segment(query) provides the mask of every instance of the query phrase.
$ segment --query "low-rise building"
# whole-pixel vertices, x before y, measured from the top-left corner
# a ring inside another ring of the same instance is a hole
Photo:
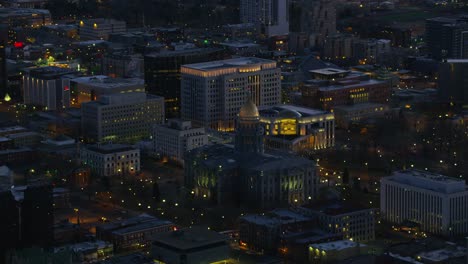
[[[279,105],[271,107],[264,107],[259,109],[260,116],[260,120],[264,128],[265,134],[265,143],[266,147],[271,148],[297,152],[307,150],[326,149],[334,146],[335,140],[335,129],[334,114],[326,111],[313,109],[291,105]]]
[[[179,164],[184,164],[184,154],[188,151],[208,144],[208,137],[205,132],[205,128],[195,128],[191,126],[191,121],[185,121],[177,119],[170,119],[166,125],[155,125],[153,133],[153,152],[161,158],[173,161]]]
[[[113,256],[113,245],[107,242],[98,240],[93,242],[85,242],[63,246],[54,250],[55,252],[59,252],[69,250],[72,252],[72,258],[73,262],[82,263],[92,263],[98,261],[103,260],[109,257]]]
[[[113,244],[115,252],[119,252],[135,250],[141,250],[148,249],[155,234],[160,233],[167,232],[177,227],[170,221],[162,220],[146,214],[143,214],[138,216],[131,218],[111,223],[101,225],[96,227],[96,237],[102,240],[111,242]]]
[[[350,124],[354,123],[358,123],[370,118],[374,118],[383,117],[390,109],[389,105],[374,103],[361,103],[363,104],[335,106],[334,112],[336,119],[337,126],[343,128],[347,128]]]
[[[12,170],[8,167],[4,165],[5,166],[0,166],[0,186],[9,188],[9,187],[13,186],[14,180],[13,175],[14,175]]]
[[[184,263],[188,264],[209,263],[223,263],[223,260],[229,259],[229,254],[228,237],[211,230],[205,227],[192,227],[174,231],[156,234],[153,239],[151,255],[156,260],[163,263],[172,264]]]
[[[240,247],[260,252],[273,253],[273,254],[279,251],[283,248],[281,241],[283,236],[300,231],[310,230],[314,227],[315,223],[312,218],[303,215],[286,209],[279,209],[263,214],[247,215],[239,218],[239,241]]]
[[[348,240],[343,240],[339,241],[336,241],[324,243],[314,244],[309,245],[309,261],[312,263],[333,263],[333,261],[343,260],[352,257],[367,253],[368,246],[360,243]]]
[[[127,145],[115,144],[109,144],[105,145],[93,145],[82,148],[80,154],[81,161],[86,165],[90,167],[92,172],[97,175],[102,177],[106,177],[118,175],[125,175],[138,173],[140,170],[140,150]]]
[[[350,239],[357,242],[370,241],[375,239],[376,210],[371,208],[362,208],[356,206],[350,202],[337,202],[321,203],[316,203],[309,205],[294,208],[295,211],[309,217],[313,217],[317,219],[319,227],[333,234],[342,234],[343,239]]]

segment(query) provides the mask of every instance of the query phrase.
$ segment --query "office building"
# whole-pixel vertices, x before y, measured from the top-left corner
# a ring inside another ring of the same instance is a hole
[[[450,59],[440,63],[439,70],[438,85],[439,99],[444,102],[449,103],[453,103],[464,106],[468,106],[468,80],[464,77],[468,75],[468,59]]]
[[[360,64],[374,64],[379,62],[382,55],[390,53],[391,49],[391,41],[387,39],[356,39],[353,43],[353,58],[359,61]]]
[[[317,219],[318,227],[332,234],[339,234],[344,239],[360,242],[371,241],[375,239],[376,209],[370,208],[363,208],[350,201],[334,201],[333,200],[323,203],[315,203],[293,208],[294,211],[303,215]]]
[[[265,134],[265,145],[269,148],[298,152],[309,150],[325,149],[333,147],[335,142],[335,129],[334,114],[326,111],[291,105],[276,105],[278,106],[259,108],[260,120],[264,128]]]
[[[259,33],[268,37],[289,34],[289,9],[287,0],[240,0],[240,21],[243,23],[250,23],[255,24]]]
[[[178,119],[169,119],[167,124],[161,125],[155,125],[153,133],[153,150],[154,154],[163,159],[183,165],[184,163],[184,156],[186,152],[191,150],[208,144],[208,137],[205,132],[205,128],[196,128],[192,127],[191,122]]]
[[[336,107],[346,105],[355,105],[363,103],[369,103],[388,104],[391,97],[391,88],[388,82],[369,78],[369,76],[361,73],[331,68],[323,68],[309,71],[313,79],[306,81],[306,85],[303,86],[301,90],[303,104],[310,107],[332,111]]]
[[[44,9],[17,8],[16,8],[0,8],[0,24],[6,24],[12,29],[15,27],[22,27],[20,28],[27,27],[38,28],[45,25],[51,25],[52,21],[51,15],[49,11]]]
[[[468,232],[468,208],[466,205],[468,202],[468,189],[463,179],[452,178],[427,171],[409,170],[396,172],[391,176],[383,178],[381,181],[380,205],[382,218],[389,222],[399,224],[406,221],[412,222],[418,225],[422,231],[429,232],[434,234],[451,235],[466,235]]]
[[[241,247],[259,252],[272,253],[274,254],[282,248],[282,239],[291,234],[313,229],[315,223],[314,219],[286,209],[277,209],[264,214],[251,214],[240,217],[239,222],[239,243]]]
[[[95,76],[90,76],[74,78],[70,80],[71,100],[71,107],[80,107],[82,103],[99,100],[103,96],[115,94],[122,94],[136,92],[144,92],[145,90],[143,79],[135,78],[114,78],[102,75],[93,75]]]
[[[338,33],[339,34],[328,35],[324,40],[323,51],[322,55],[325,59],[332,60],[348,59],[353,57],[353,50],[355,38],[352,34],[348,34]]]
[[[191,49],[186,49],[170,51],[163,51],[156,53],[152,53],[145,55],[144,60],[145,81],[146,89],[148,93],[157,95],[165,98],[166,116],[169,118],[175,118],[180,117],[181,97],[181,66],[185,64],[190,64],[210,61],[224,59],[224,52],[222,49],[206,48],[189,48]]]
[[[158,262],[170,264],[187,263],[185,264],[208,263],[222,263],[230,258],[229,253],[228,237],[203,227],[194,226],[194,227],[168,232],[156,234],[153,239],[151,254],[154,259]]]
[[[227,60],[217,61],[195,64],[183,65],[181,69],[182,75],[181,91],[182,95],[182,118],[186,120],[190,120],[194,125],[201,126],[211,129],[221,131],[233,131],[234,127],[234,122],[240,109],[244,103],[247,97],[250,97],[257,106],[273,106],[281,103],[281,81],[280,70],[277,66],[275,61],[256,58],[238,58]]]
[[[141,78],[144,76],[144,57],[140,54],[130,54],[127,52],[113,52],[115,53],[106,54],[102,59],[102,73],[105,75],[116,78],[116,77],[125,78],[132,78],[136,77]]]
[[[79,22],[79,34],[81,40],[108,40],[110,34],[120,33],[124,33],[127,31],[126,26],[126,22],[113,19],[95,18],[97,19],[92,19],[84,20]]]
[[[114,251],[118,253],[126,251],[139,250],[147,250],[151,246],[151,242],[155,234],[160,233],[167,232],[171,230],[174,230],[175,226],[172,222],[158,219],[150,215],[142,214],[135,217],[101,225],[96,226],[96,237],[101,240],[113,243]]]
[[[84,147],[80,150],[80,158],[83,163],[91,168],[91,172],[100,177],[106,177],[120,175],[133,175],[140,171],[140,150],[127,145],[113,144],[106,145],[96,145]]]
[[[336,1],[330,0],[292,0],[290,3],[290,8],[289,15],[291,27],[290,26],[292,32],[303,32],[307,34],[309,38],[309,44],[311,48],[325,48],[324,42],[327,37],[336,33]]]
[[[389,105],[384,104],[372,103],[359,103],[361,104],[336,106],[334,109],[334,114],[336,119],[336,123],[338,127],[343,128],[348,128],[351,124],[360,122],[368,120],[370,118],[377,118],[384,117],[385,115],[390,109]]]
[[[70,91],[70,80],[76,72],[76,71],[70,69],[48,66],[47,67],[27,68],[23,76],[23,83],[22,87],[25,104],[41,107],[45,110],[61,110],[70,106],[70,100],[71,96]]]
[[[82,130],[87,141],[103,142],[126,143],[132,143],[144,139],[149,139],[151,135],[153,126],[164,122],[164,101],[162,97],[154,96],[139,92],[127,93],[102,96],[99,101],[88,102],[81,105],[82,119]]]
[[[439,60],[447,58],[456,59],[464,59],[468,58],[468,17],[464,16],[453,16],[449,17],[439,17],[428,19],[426,21],[426,39],[427,51],[430,57]]]
[[[281,206],[298,205],[317,197],[317,184],[316,165],[313,161],[283,152],[272,152],[264,153],[264,133],[258,109],[250,98],[247,103],[240,109],[235,138],[235,146],[218,144],[199,148],[189,151],[185,158],[185,183],[187,188],[193,191],[193,195],[197,199],[210,201],[216,204],[230,204],[261,208],[269,208]]]

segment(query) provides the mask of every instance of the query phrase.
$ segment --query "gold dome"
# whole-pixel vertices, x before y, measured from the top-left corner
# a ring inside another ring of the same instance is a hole
[[[239,117],[244,118],[257,118],[260,116],[259,113],[258,109],[254,102],[249,98],[246,103],[242,106],[239,113]]]

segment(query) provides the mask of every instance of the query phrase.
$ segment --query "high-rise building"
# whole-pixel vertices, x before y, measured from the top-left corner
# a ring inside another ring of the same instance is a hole
[[[4,100],[6,101],[10,101],[13,95],[14,94],[9,91],[8,82],[7,64],[6,57],[6,46],[8,42],[8,26],[5,24],[0,24],[0,101]]]
[[[468,58],[468,17],[464,16],[455,16],[451,17],[438,17],[426,20],[426,43],[429,55],[435,59],[451,58],[456,59],[461,59]]]
[[[251,23],[257,26],[259,32],[268,37],[280,35],[285,35],[289,34],[289,13],[288,0],[240,0],[240,19],[242,23]]]
[[[440,63],[439,69],[439,75],[438,79],[439,83],[439,98],[444,102],[451,102],[459,104],[468,106],[468,79],[465,77],[468,76],[468,59],[450,59]]]
[[[332,0],[293,0],[290,5],[290,14],[291,32],[304,32],[309,35],[309,43],[311,47],[320,47],[324,46],[324,42],[327,37],[336,33],[336,3]]]
[[[166,51],[145,55],[144,59],[145,83],[146,89],[148,93],[164,97],[165,101],[166,116],[169,118],[175,118],[180,117],[181,97],[181,66],[185,64],[189,64],[205,62],[216,60],[224,59],[224,52],[222,49],[206,48],[201,48],[199,49],[186,49],[174,51]]]
[[[183,65],[181,68],[182,76],[181,91],[182,119],[189,120],[195,125],[204,127],[220,131],[232,131],[234,128],[234,122],[241,107],[245,103],[246,97],[250,97],[256,105],[263,106],[272,106],[281,103],[281,81],[280,70],[277,66],[275,61],[256,58],[238,58],[234,59],[195,64]]]
[[[24,103],[26,104],[43,107],[46,110],[58,110],[64,108],[68,108],[70,105],[70,80],[76,72],[74,70],[56,67],[48,66],[47,67],[27,68],[23,76],[23,84],[22,86],[24,99]]]
[[[467,235],[468,229],[468,189],[463,179],[452,178],[427,171],[408,170],[395,172],[392,176],[386,177],[381,180],[380,205],[382,218],[387,221],[398,224],[408,221],[415,223],[420,226],[421,231],[437,234],[450,235]]]
[[[186,152],[198,147],[208,144],[208,136],[205,132],[205,128],[200,128],[192,127],[191,122],[178,119],[169,119],[167,124],[161,125],[155,125],[153,133],[153,153],[163,159],[184,165],[184,155]]]
[[[132,93],[116,94],[112,95],[102,96],[100,100],[85,103],[81,105],[82,117],[82,130],[86,139],[90,141],[104,142],[133,143],[142,139],[149,139],[152,132],[153,125],[164,123],[164,100],[162,97],[150,95],[140,92],[134,92]]]

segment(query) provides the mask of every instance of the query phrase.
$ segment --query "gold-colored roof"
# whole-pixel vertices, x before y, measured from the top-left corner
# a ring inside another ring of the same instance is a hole
[[[258,109],[254,102],[249,98],[246,103],[242,106],[239,113],[239,117],[244,118],[253,118],[251,117],[257,118],[260,116],[259,113]]]

